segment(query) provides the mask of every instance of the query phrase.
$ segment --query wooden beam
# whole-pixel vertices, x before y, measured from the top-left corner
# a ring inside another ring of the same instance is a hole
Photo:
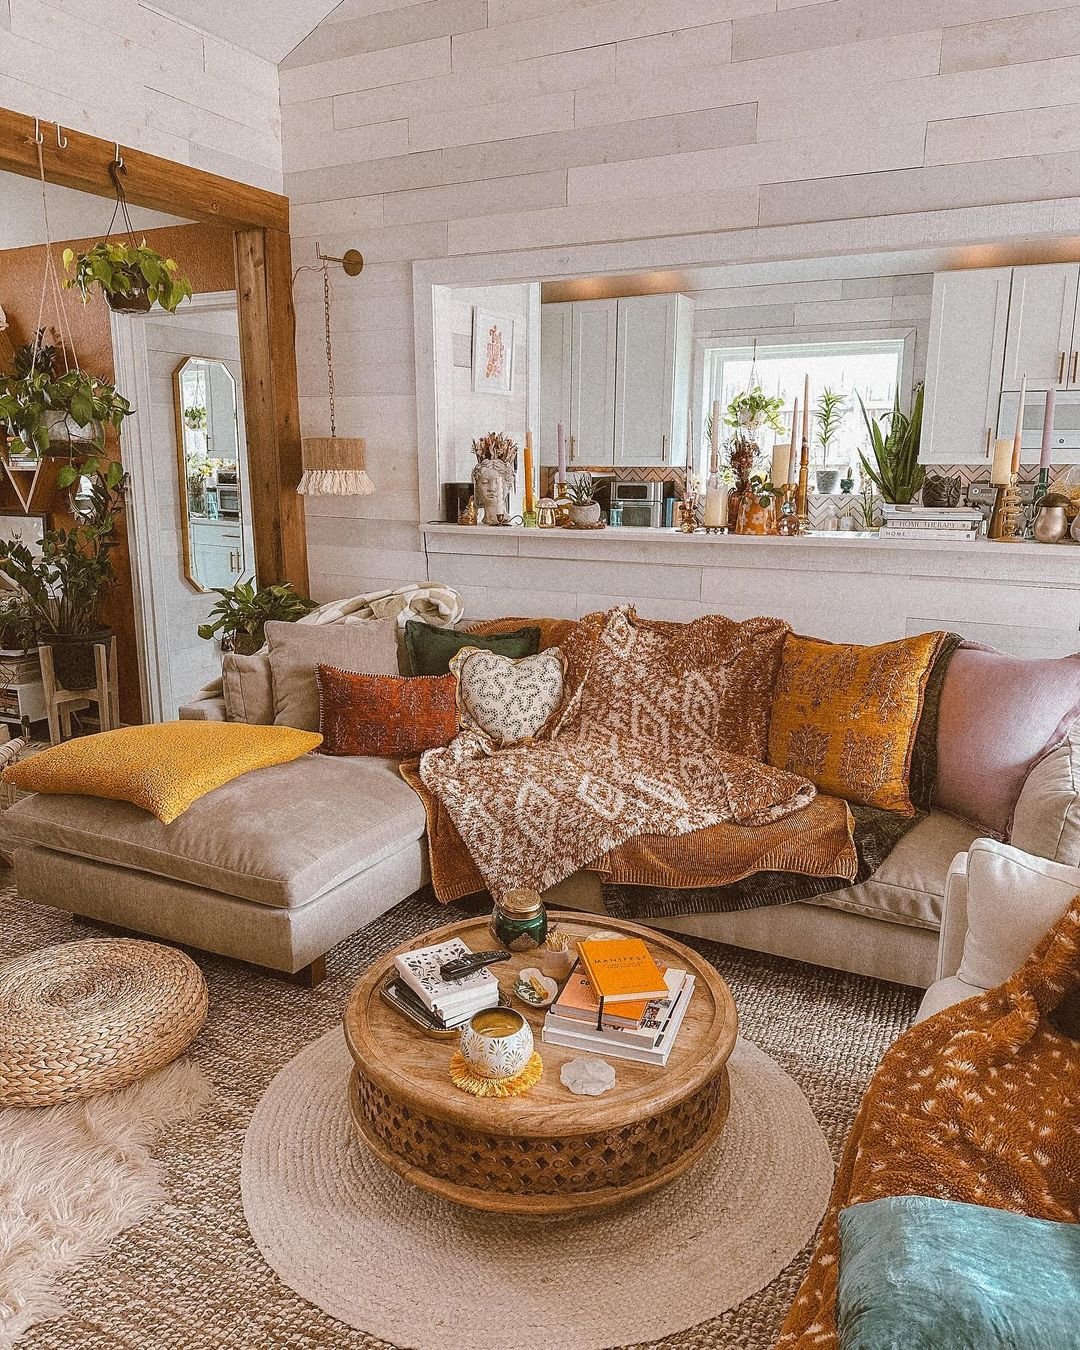
[[[286,197],[133,149],[120,147],[124,163],[122,178],[127,199],[133,205],[182,216],[189,220],[219,224],[237,228],[256,227],[289,232],[289,203]],[[114,191],[108,167],[115,160],[116,148],[112,142],[64,127],[67,147],[58,147],[55,124],[41,122],[43,163],[46,181],[103,197],[113,197]],[[36,179],[39,171],[34,118],[0,108],[0,169]]]
[[[237,293],[249,476],[257,579],[261,586],[289,580],[305,594],[308,583],[303,504],[295,490],[300,476],[299,420],[292,315],[289,240],[275,232],[249,228],[235,233]]]

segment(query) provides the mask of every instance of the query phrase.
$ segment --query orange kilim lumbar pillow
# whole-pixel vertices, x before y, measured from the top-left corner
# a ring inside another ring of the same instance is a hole
[[[876,646],[841,644],[790,634],[786,639],[770,719],[768,763],[810,779],[820,791],[856,803],[910,815],[916,812],[909,793],[910,765],[927,682],[944,634],[937,631]]]

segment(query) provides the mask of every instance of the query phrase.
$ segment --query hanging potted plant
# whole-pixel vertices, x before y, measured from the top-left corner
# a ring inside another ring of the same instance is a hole
[[[0,423],[7,437],[9,456],[34,459],[52,455],[70,456],[84,446],[104,448],[104,431],[108,425],[118,430],[132,410],[130,404],[109,381],[77,368],[56,375],[57,348],[43,343],[41,332],[33,344],[26,344],[16,350],[11,375],[0,376]]]
[[[67,247],[63,254],[64,267],[69,274],[64,281],[65,288],[78,288],[86,304],[94,287],[100,288],[110,308],[118,312],[147,312],[155,303],[168,312],[174,312],[181,302],[193,294],[191,282],[180,273],[178,264],[147,246],[145,239],[139,245],[106,239],[79,254]]]
[[[289,582],[256,590],[252,583],[242,582],[231,588],[213,588],[221,598],[210,611],[211,621],[198,627],[198,636],[205,640],[219,639],[223,650],[246,656],[257,652],[265,643],[264,625],[268,620],[294,622],[316,607],[313,601],[295,591]]]
[[[71,464],[61,469],[56,482],[62,488],[69,487],[82,476],[90,477],[89,507],[83,521],[69,529],[46,530],[38,557],[22,542],[0,540],[0,572],[20,588],[40,644],[51,648],[57,683],[68,691],[92,687],[96,679],[94,644],[106,641],[112,634],[100,618],[100,605],[116,579],[110,556],[118,540],[117,520],[123,509],[127,476],[119,463],[104,464],[93,458],[80,465]]]

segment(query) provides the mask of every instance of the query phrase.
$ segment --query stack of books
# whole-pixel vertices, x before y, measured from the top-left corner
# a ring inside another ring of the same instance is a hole
[[[942,508],[891,504],[887,503],[882,506],[882,524],[879,537],[886,539],[969,541],[980,537],[984,516],[978,507],[962,507]]]
[[[440,976],[440,968],[453,959],[472,954],[470,950],[460,938],[399,955],[395,957],[398,996],[408,1003],[410,997],[418,1001],[437,1023],[448,1029],[461,1026],[478,1011],[498,1005],[500,992],[497,977],[486,967],[464,978],[447,981]]]
[[[685,970],[658,966],[639,939],[591,939],[579,944],[579,961],[545,1018],[542,1036],[544,1043],[660,1066],[667,1064],[694,990],[695,977]]]

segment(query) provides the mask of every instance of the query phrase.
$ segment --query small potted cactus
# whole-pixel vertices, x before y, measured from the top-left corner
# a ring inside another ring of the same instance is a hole
[[[601,513],[600,503],[596,500],[594,481],[590,473],[581,473],[568,485],[567,494],[570,504],[568,510],[569,521],[573,526],[584,527],[596,526],[600,521]]]

